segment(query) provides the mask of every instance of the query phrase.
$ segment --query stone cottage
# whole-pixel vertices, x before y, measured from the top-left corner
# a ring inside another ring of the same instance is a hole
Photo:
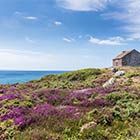
[[[127,66],[140,66],[140,52],[134,49],[130,51],[124,51],[115,58],[113,60],[113,65],[114,67]]]

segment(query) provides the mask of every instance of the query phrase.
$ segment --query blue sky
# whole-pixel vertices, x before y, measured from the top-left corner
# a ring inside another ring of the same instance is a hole
[[[140,1],[138,0],[65,0],[0,0],[0,69],[32,70],[71,70],[92,67],[108,67],[112,65],[112,59],[123,50],[128,50],[135,49],[140,50],[140,17],[139,19],[140,11]]]

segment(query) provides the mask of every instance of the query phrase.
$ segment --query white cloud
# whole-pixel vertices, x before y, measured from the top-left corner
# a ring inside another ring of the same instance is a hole
[[[17,18],[19,18],[27,20],[38,20],[38,17],[36,16],[29,16],[24,13],[17,11],[16,11],[12,14]]]
[[[58,26],[62,25],[62,22],[58,21],[54,21],[54,25]]]
[[[114,19],[122,22],[122,24],[120,24],[120,29],[126,32],[127,37],[133,39],[140,39],[140,16],[140,0],[120,0],[122,1],[114,0],[56,0],[59,6],[66,9],[76,11],[103,11],[103,14],[102,14],[105,19]],[[110,9],[107,10],[111,12],[106,13],[105,9],[106,9],[108,8]],[[110,5],[111,5],[112,8],[109,8]]]
[[[74,41],[74,39],[72,39],[64,37],[63,40],[64,41],[68,43],[70,43]]]
[[[89,42],[94,43],[92,44],[103,45],[124,45],[125,43],[125,39],[121,37],[117,36],[118,37],[113,37],[106,39],[100,40],[102,39],[95,38],[90,36]]]
[[[0,49],[0,69],[12,69],[23,70],[27,69],[25,70],[34,69],[47,69],[49,66],[50,65],[54,64],[55,59],[56,60],[55,56],[51,55],[52,54],[47,54],[40,52],[34,52],[18,50],[13,50]]]
[[[85,68],[90,67],[95,67],[95,63],[96,65],[97,61],[100,62],[100,56],[99,58],[92,54],[91,55],[83,53],[83,54],[74,53],[58,54],[51,54],[43,52],[26,51],[22,50],[8,49],[0,49],[0,69],[7,70],[69,70]]]
[[[129,35],[128,41],[139,40],[140,40],[140,33],[136,33]]]
[[[123,27],[120,28],[122,29],[129,33],[132,38],[134,34],[134,39],[135,37],[135,36],[139,37],[140,35],[140,16],[139,18],[140,14],[140,0],[123,0],[119,2],[117,0],[116,3],[113,5],[118,8],[117,9],[117,10],[107,13],[103,14],[104,18],[109,19],[113,19],[121,21],[123,23],[124,23]]]
[[[111,0],[56,0],[59,6],[69,10],[78,11],[98,11],[102,10],[106,8],[107,4],[111,2]]]
[[[38,18],[39,17],[31,16],[24,16],[24,19],[31,20],[37,20]]]

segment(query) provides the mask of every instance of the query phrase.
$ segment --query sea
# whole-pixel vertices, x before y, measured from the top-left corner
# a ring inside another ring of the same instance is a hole
[[[28,81],[40,79],[42,77],[46,75],[53,74],[61,74],[69,71],[12,71],[14,70],[10,71],[9,70],[7,71],[2,71],[4,70],[0,71],[0,84],[10,84],[21,83],[28,82]]]

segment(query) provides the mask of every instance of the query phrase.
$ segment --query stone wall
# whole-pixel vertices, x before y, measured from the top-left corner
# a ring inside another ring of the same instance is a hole
[[[122,65],[125,66],[140,66],[140,53],[137,51],[135,50],[133,51],[129,54],[122,58]]]
[[[117,59],[113,60],[113,66],[116,67],[122,66],[122,59]]]

